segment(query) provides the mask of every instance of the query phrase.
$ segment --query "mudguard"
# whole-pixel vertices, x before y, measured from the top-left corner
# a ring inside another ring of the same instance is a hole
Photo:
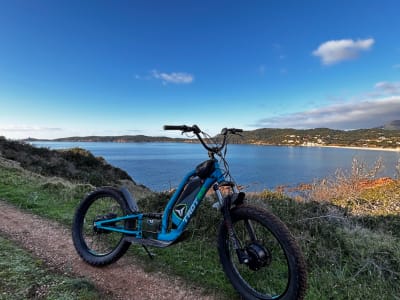
[[[118,193],[122,196],[126,203],[131,213],[139,212],[139,208],[137,204],[137,202],[134,197],[125,186],[119,189],[115,187],[109,186],[104,186],[99,189],[104,189],[113,190],[113,191]]]
[[[128,205],[128,207],[131,211],[132,212],[138,212],[139,210],[139,206],[138,208],[137,202],[134,197],[129,191],[126,187],[122,187],[120,190],[121,193],[125,200]]]

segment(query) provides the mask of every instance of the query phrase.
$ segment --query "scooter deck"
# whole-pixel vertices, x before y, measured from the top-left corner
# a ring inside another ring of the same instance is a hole
[[[124,237],[125,242],[126,241],[134,244],[138,244],[147,246],[151,246],[160,248],[164,248],[169,246],[175,242],[176,241],[162,241],[154,239],[148,238],[138,238],[131,236],[128,236]]]
[[[133,236],[125,236],[124,239],[126,241],[134,244],[138,244],[146,246],[151,246],[160,248],[164,248],[169,246],[173,244],[175,244],[187,239],[190,235],[189,231],[185,230],[176,240],[170,241],[161,241],[156,239],[146,238],[137,238]]]

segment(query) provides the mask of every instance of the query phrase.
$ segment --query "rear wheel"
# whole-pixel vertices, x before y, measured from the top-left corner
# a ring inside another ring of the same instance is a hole
[[[304,299],[306,284],[306,271],[304,259],[298,246],[285,225],[273,214],[265,210],[250,206],[242,206],[231,210],[231,216],[234,230],[239,241],[241,250],[246,254],[249,259],[247,263],[240,263],[236,252],[230,240],[227,228],[223,222],[220,227],[218,241],[218,247],[220,259],[224,271],[234,287],[244,299]]]
[[[125,202],[121,196],[117,191],[109,189],[99,189],[88,195],[80,204],[76,211],[73,222],[72,235],[74,245],[78,253],[83,260],[92,265],[99,266],[107,265],[116,261],[128,250],[131,243],[124,241],[124,234],[107,230],[96,228],[95,221],[105,220],[125,216],[128,212]],[[133,221],[121,221],[117,224],[126,228],[131,227]]]

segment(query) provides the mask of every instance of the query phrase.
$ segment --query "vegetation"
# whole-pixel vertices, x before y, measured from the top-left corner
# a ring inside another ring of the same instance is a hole
[[[6,140],[5,138],[0,137],[0,156],[6,159],[12,160],[19,163],[23,168],[45,176],[55,176],[77,182],[91,184],[95,186],[110,184],[114,184],[121,180],[128,180],[133,181],[129,175],[124,171],[109,164],[101,157],[95,157],[93,154],[86,150],[78,148],[56,151],[45,148],[40,148],[34,147],[29,144]]]
[[[265,128],[252,131],[245,131],[242,138],[236,136],[232,138],[232,142],[237,143],[262,144],[269,145],[326,146],[341,146],[364,147],[396,148],[400,146],[400,130],[370,129],[348,130],[350,131],[334,130],[326,128],[321,128],[301,130],[295,129],[279,129]]]
[[[354,161],[351,171],[339,171],[331,177],[317,181],[306,187],[290,193],[275,192],[267,190],[261,193],[248,195],[249,202],[265,207],[280,217],[288,226],[298,241],[305,255],[308,266],[309,278],[309,285],[306,299],[374,299],[378,294],[380,299],[396,299],[400,297],[400,213],[400,182],[396,180],[376,181],[374,177],[380,163],[369,169],[361,162]],[[179,275],[191,282],[195,282],[213,290],[222,291],[227,298],[235,298],[236,294],[226,279],[219,264],[216,246],[217,231],[220,220],[220,213],[211,207],[214,200],[210,195],[200,207],[189,229],[188,240],[165,249],[151,248],[157,257],[151,261],[140,246],[134,246],[129,252],[137,258],[131,258],[142,263],[146,270],[168,272]],[[37,214],[59,221],[70,226],[75,207],[91,186],[85,183],[78,183],[63,179],[45,177],[26,170],[8,160],[0,159],[0,198],[5,199],[22,208],[30,210]],[[153,194],[142,197],[139,201],[139,206],[144,211],[161,211],[169,197],[167,193]]]
[[[33,257],[27,252],[1,236],[0,237],[0,299],[79,299],[92,300],[99,299],[106,299],[94,286],[93,284],[85,279],[71,277],[56,273],[45,266],[42,261]]]

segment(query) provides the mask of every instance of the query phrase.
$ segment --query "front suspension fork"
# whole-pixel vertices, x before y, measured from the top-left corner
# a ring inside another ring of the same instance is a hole
[[[249,264],[249,257],[247,253],[243,249],[237,236],[232,224],[231,216],[230,212],[232,201],[232,195],[228,195],[225,197],[223,197],[218,185],[216,183],[213,188],[217,196],[221,211],[223,215],[224,220],[224,224],[228,232],[229,238],[237,255],[240,264]],[[236,186],[232,186],[233,191],[236,196],[240,194]],[[242,198],[244,198],[244,194],[240,192]],[[243,200],[241,198],[241,203]]]

